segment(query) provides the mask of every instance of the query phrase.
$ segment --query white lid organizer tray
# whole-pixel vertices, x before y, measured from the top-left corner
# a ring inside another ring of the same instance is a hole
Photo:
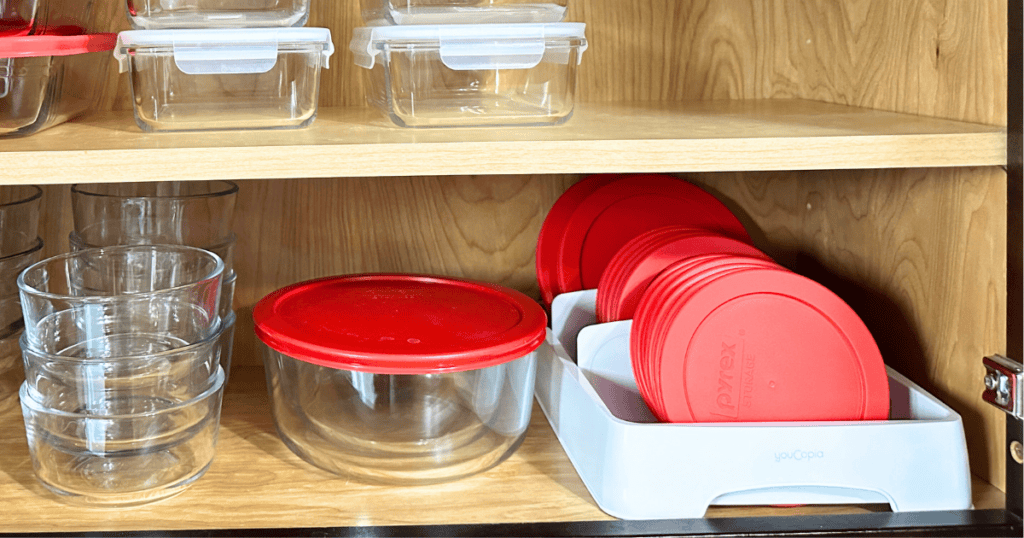
[[[571,462],[602,511],[623,519],[661,519],[702,518],[710,505],[851,504],[887,503],[894,512],[971,509],[971,484],[961,416],[897,372],[888,369],[891,406],[889,421],[658,424],[640,395],[633,375],[629,355],[630,321],[596,324],[596,290],[586,290],[557,296],[552,305],[552,328],[538,360],[536,397]]]

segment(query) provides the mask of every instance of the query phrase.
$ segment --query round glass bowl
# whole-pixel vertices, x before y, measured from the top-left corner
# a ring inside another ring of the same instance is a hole
[[[238,185],[229,181],[212,181],[208,182],[172,182],[93,184],[76,184],[71,187],[71,196],[74,231],[82,246],[102,247],[132,244],[179,244],[200,247],[208,250],[233,238],[231,229],[238,191]]]
[[[178,494],[204,474],[214,457],[224,383],[223,371],[219,371],[206,391],[189,400],[177,401],[170,398],[112,398],[103,410],[82,410],[79,397],[69,397],[63,390],[41,395],[27,383],[22,385],[20,395],[30,455],[36,476],[44,486],[68,502],[104,506],[126,506],[152,502]]]
[[[489,469],[512,454],[524,438],[531,416],[537,349],[545,337],[546,317],[540,305],[519,292],[491,284],[416,275],[353,275],[298,283],[268,295],[254,309],[256,332],[263,344],[265,366],[275,422],[282,440],[299,456],[318,467],[362,482],[407,485],[450,481]]]
[[[153,245],[90,249],[53,257],[28,267],[18,277],[27,343],[42,349],[45,342],[77,343],[102,336],[127,335],[178,339],[176,347],[198,342],[215,333],[219,326],[218,312],[223,263],[215,254],[196,248],[172,245]]]

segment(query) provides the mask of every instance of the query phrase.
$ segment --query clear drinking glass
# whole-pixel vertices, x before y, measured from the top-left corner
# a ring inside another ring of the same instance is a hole
[[[227,181],[204,182],[169,182],[101,184],[81,184],[72,186],[71,195],[74,230],[83,245],[98,247],[140,244],[179,244],[213,250],[233,247],[235,237],[231,230],[238,189],[235,183]]]
[[[189,400],[118,397],[110,397],[102,412],[86,410],[79,407],[80,398],[60,391],[45,394],[34,391],[27,382],[20,389],[21,402],[31,460],[37,477],[44,486],[67,501],[93,505],[122,506],[140,504],[165,498],[179,493],[204,474],[214,457],[225,376],[219,369],[208,390]]]
[[[52,257],[29,267],[18,278],[27,343],[39,350],[48,350],[46,341],[66,347],[103,337],[129,336],[139,341],[164,340],[168,346],[181,347],[202,341],[219,329],[219,299],[224,263],[213,253],[192,247],[171,245],[147,245],[91,249]]]
[[[22,253],[33,248],[38,240],[38,231],[39,213],[42,195],[42,191],[39,187],[14,185],[15,186],[0,186],[0,258],[4,258]],[[0,277],[6,277],[7,273],[0,273]]]

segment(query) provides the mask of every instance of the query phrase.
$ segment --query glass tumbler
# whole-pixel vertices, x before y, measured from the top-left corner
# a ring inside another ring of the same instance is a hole
[[[219,370],[208,389],[192,399],[180,401],[169,398],[158,400],[112,394],[103,412],[82,409],[79,404],[83,399],[72,390],[38,393],[26,382],[20,389],[21,402],[31,460],[38,480],[47,488],[69,502],[92,505],[123,506],[147,503],[180,493],[205,473],[213,459],[218,435],[220,411],[224,384],[224,373]]]
[[[91,249],[52,257],[30,266],[18,278],[27,344],[39,350],[51,349],[58,341],[60,346],[86,345],[98,338],[124,337],[139,342],[160,341],[169,348],[180,347],[199,342],[213,335],[219,328],[218,309],[223,267],[223,262],[213,253],[192,247],[169,245],[149,245]]]
[[[12,186],[0,186],[0,258],[4,258],[22,253],[31,249],[38,240],[38,225],[42,191],[39,187],[16,185]]]

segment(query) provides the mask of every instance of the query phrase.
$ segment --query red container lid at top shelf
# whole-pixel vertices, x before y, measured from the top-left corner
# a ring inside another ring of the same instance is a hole
[[[497,285],[432,276],[375,274],[341,276],[298,283],[269,294],[256,305],[253,313],[256,335],[272,349],[299,360],[332,368],[382,374],[425,374],[474,370],[515,360],[535,350],[545,338],[546,316],[540,305],[522,293]]]
[[[80,34],[81,29],[73,27],[55,27],[44,30],[44,35],[16,36],[6,36],[0,37],[0,58],[17,58],[51,56],[66,56],[97,52],[113,51],[118,37],[116,33]]]

